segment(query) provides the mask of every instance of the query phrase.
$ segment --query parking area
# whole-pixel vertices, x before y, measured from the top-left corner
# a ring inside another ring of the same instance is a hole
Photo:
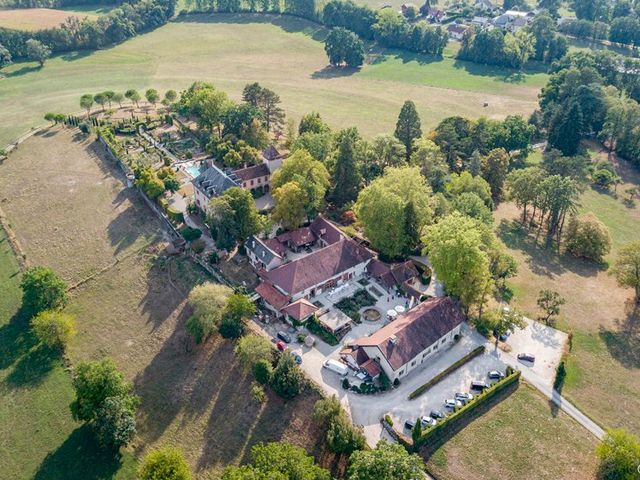
[[[460,340],[449,348],[440,352],[405,378],[399,386],[391,391],[372,395],[362,395],[343,389],[341,385],[343,377],[322,367],[327,359],[339,360],[339,353],[343,345],[354,339],[371,334],[383,325],[382,321],[373,323],[365,322],[354,327],[336,347],[318,340],[312,348],[297,342],[294,333],[288,348],[302,357],[301,367],[309,377],[323,389],[327,395],[336,395],[350,414],[354,423],[363,426],[369,444],[373,446],[386,435],[380,424],[380,419],[386,414],[391,415],[396,426],[401,427],[406,420],[414,420],[435,410],[446,412],[444,401],[453,397],[458,392],[477,393],[469,389],[472,381],[492,382],[487,376],[489,371],[495,370],[505,373],[507,365],[521,370],[525,379],[533,377],[551,385],[555,376],[555,369],[561,357],[566,334],[529,320],[526,329],[515,331],[506,342],[511,348],[510,353],[497,348],[465,323],[462,327]],[[446,377],[416,399],[409,400],[410,393],[480,345],[485,345],[486,351]],[[259,324],[264,332],[273,338],[278,330],[288,330],[284,322],[267,325]],[[517,361],[517,354],[522,352],[533,353],[537,361],[532,365]],[[351,382],[358,382],[351,371],[347,377]]]

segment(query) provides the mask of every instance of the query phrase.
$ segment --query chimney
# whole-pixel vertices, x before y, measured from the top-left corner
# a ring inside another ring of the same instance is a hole
[[[392,345],[395,345],[397,342],[397,337],[396,335],[392,335],[389,340]]]

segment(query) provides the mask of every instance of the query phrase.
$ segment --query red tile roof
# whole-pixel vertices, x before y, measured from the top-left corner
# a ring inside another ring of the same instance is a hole
[[[302,298],[290,304],[282,309],[283,312],[289,315],[298,321],[302,321],[309,317],[319,309],[317,307],[308,301],[306,299]]]
[[[373,378],[374,378],[380,374],[382,370],[380,366],[375,360],[371,359],[367,360],[367,361],[360,365],[360,368],[367,372],[367,374]]]
[[[274,238],[272,239],[267,239],[262,241],[266,246],[274,252],[281,256],[281,257],[284,256],[286,250],[284,246],[278,239]]]
[[[308,288],[321,284],[349,269],[374,257],[372,252],[350,240],[344,240],[315,251],[295,261],[280,266],[266,273],[265,277],[272,283],[292,295],[303,291]]]
[[[346,238],[346,235],[335,225],[321,216],[317,216],[309,227],[318,238],[322,238],[327,244],[333,244]]]
[[[244,182],[253,179],[271,175],[268,166],[263,163],[262,164],[250,166],[248,167],[236,170],[233,172],[241,182]]]
[[[309,227],[303,227],[292,231],[284,233],[278,236],[277,239],[280,243],[289,242],[298,247],[310,244],[315,241],[315,237],[313,233]]]
[[[378,347],[393,369],[397,370],[410,361],[449,332],[462,323],[463,319],[462,313],[456,303],[450,297],[441,297],[427,300],[420,304],[403,316],[387,325],[368,337],[364,337],[355,341],[353,345]]]
[[[280,310],[287,305],[290,298],[280,292],[272,285],[266,282],[262,282],[255,288],[255,292],[268,303],[272,306],[277,310]]]

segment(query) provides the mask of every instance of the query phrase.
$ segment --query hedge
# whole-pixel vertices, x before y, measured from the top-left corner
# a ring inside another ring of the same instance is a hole
[[[482,345],[477,347],[466,355],[439,373],[427,382],[419,387],[410,394],[408,398],[411,400],[416,398],[422,394],[445,377],[460,367],[479,355],[484,353],[485,349],[485,345]]]
[[[168,207],[166,211],[168,217],[173,221],[179,223],[184,223],[184,217],[182,212],[171,207]]]
[[[440,421],[434,426],[424,431],[417,445],[413,447],[418,447],[435,437],[441,436],[446,434],[448,430],[454,427],[456,422],[461,421],[465,416],[469,415],[477,408],[514,383],[519,381],[521,373],[519,370],[514,370],[509,367],[507,376],[475,396],[474,399],[468,402],[463,406],[456,410],[450,415]]]

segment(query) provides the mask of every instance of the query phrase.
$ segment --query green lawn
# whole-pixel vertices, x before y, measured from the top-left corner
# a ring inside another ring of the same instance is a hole
[[[466,478],[481,480],[513,480],[525,478],[546,479],[581,480],[594,478],[596,466],[594,451],[597,440],[563,412],[552,411],[547,401],[532,387],[522,383],[516,391],[481,417],[475,420],[435,451],[426,464],[431,472],[440,480],[456,480]]]
[[[68,407],[73,398],[71,380],[59,356],[38,346],[28,329],[28,322],[20,313],[21,292],[19,288],[20,270],[6,237],[4,230],[0,229],[0,332],[0,446],[0,463],[3,479],[72,479],[83,480],[88,479],[131,478],[133,463],[132,456],[126,456],[121,460],[105,454],[97,447],[90,432],[72,420]],[[121,473],[114,477],[115,472],[121,468]]]
[[[79,111],[79,95],[107,89],[115,90],[157,88],[161,90],[186,88],[193,80],[209,80],[238,100],[245,83],[258,81],[273,89],[281,96],[286,113],[295,119],[312,110],[318,111],[334,127],[356,126],[367,136],[391,132],[404,99],[413,99],[416,103],[425,129],[435,126],[442,118],[451,115],[502,117],[509,114],[529,114],[536,107],[538,90],[545,80],[545,75],[537,72],[515,76],[509,72],[457,62],[449,55],[442,61],[426,56],[403,56],[397,52],[372,52],[372,62],[358,72],[328,69],[322,41],[326,30],[321,26],[296,18],[259,15],[229,15],[219,14],[182,17],[161,28],[105,50],[62,55],[52,59],[41,70],[33,63],[17,63],[6,69],[6,78],[0,81],[0,93],[5,113],[0,120],[0,145],[11,141],[32,127],[43,123],[42,116],[47,111]]]

